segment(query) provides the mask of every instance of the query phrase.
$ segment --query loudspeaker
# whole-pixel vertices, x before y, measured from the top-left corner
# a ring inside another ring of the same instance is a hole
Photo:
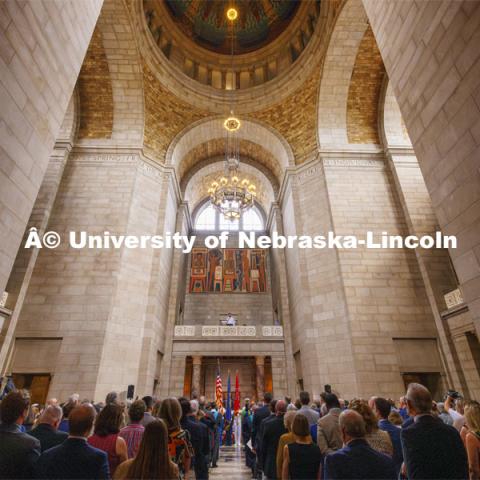
[[[131,399],[130,400],[134,398],[134,385],[128,385],[127,392],[127,399]]]

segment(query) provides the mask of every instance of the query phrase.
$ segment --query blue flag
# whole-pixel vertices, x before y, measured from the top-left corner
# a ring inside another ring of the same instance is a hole
[[[231,390],[230,371],[228,374],[227,393],[227,403],[225,417],[228,422],[232,419],[231,400]]]

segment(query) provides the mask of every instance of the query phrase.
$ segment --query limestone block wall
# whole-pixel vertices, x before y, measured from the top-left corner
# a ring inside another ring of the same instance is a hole
[[[0,34],[2,43],[0,100],[2,105],[0,116],[0,138],[3,150],[0,175],[0,291],[4,290],[33,205],[46,171],[49,159],[62,122],[103,1],[97,0],[51,2],[47,0],[39,0],[34,2],[3,2],[1,8]]]
[[[373,31],[417,157],[440,225],[445,234],[457,234],[458,248],[450,252],[463,293],[477,327],[480,316],[480,259],[479,254],[480,208],[480,175],[478,167],[480,140],[480,102],[478,97],[480,81],[480,58],[478,50],[478,37],[480,17],[480,4],[476,2],[445,0],[440,2],[426,1],[395,2],[390,1],[362,0]]]
[[[323,386],[327,383],[334,385],[336,390],[349,397],[357,393],[357,388],[349,320],[342,279],[337,253],[334,249],[295,249],[285,249],[291,322],[292,350],[297,362],[297,378],[302,377],[304,387],[316,397],[324,390]],[[318,162],[302,169],[291,180],[291,185],[282,202],[283,227],[285,235],[327,235],[328,231],[333,230],[328,194],[324,170]]]
[[[16,337],[53,337],[62,339],[49,395],[64,399],[74,391],[86,397],[101,401],[109,390],[124,391],[129,384],[138,385],[140,370],[144,376],[139,393],[152,393],[156,356],[164,334],[162,328],[169,285],[165,282],[159,283],[170,264],[171,253],[166,250],[159,254],[148,249],[71,249],[64,244],[56,250],[42,250],[37,261],[19,320]],[[72,157],[65,171],[50,220],[49,229],[57,231],[65,239],[68,232],[85,230],[90,234],[102,234],[107,231],[113,234],[162,234],[164,226],[169,226],[169,216],[175,218],[176,203],[168,200],[169,184],[163,173],[147,165],[136,154],[104,154],[76,153]],[[161,286],[153,298],[149,288],[153,279]]]
[[[400,375],[399,361],[395,349],[394,340],[405,338],[437,338],[437,331],[414,250],[404,249],[369,249],[362,247],[354,250],[341,249],[337,251],[349,316],[350,330],[357,383],[357,394],[365,398],[376,393],[396,397],[404,393],[404,385]],[[391,178],[383,160],[341,160],[324,160],[333,224],[336,234],[343,235],[349,234],[364,238],[367,230],[379,235],[384,231],[392,235],[407,235],[406,221]]]

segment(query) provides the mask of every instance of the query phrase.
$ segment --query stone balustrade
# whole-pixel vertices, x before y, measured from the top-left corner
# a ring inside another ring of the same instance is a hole
[[[283,326],[254,326],[250,325],[244,326],[230,326],[208,325],[175,325],[174,337],[243,337],[250,338],[260,337],[283,338]]]

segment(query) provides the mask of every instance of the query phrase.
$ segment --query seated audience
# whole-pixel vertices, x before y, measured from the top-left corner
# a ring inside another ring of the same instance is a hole
[[[343,442],[345,446],[341,449],[326,456],[324,464],[324,472],[323,477],[325,480],[336,479],[340,480],[355,479],[395,479],[396,477],[394,466],[392,459],[386,455],[375,450],[369,445],[366,439],[366,426],[363,417],[357,412],[353,410],[346,410],[340,414],[339,423]]]
[[[110,472],[113,475],[117,466],[128,458],[127,447],[125,440],[119,436],[120,429],[123,419],[123,406],[112,402],[107,404],[97,416],[95,421],[94,434],[88,438],[88,443],[92,446],[101,450],[107,453],[108,457]]]
[[[300,394],[300,399],[301,407],[298,412],[305,415],[309,423],[309,426],[316,424],[320,416],[319,413],[310,407],[310,396],[308,392],[302,391]]]
[[[317,423],[317,443],[323,456],[342,448],[342,440],[339,425],[339,416],[341,412],[340,405],[338,398],[334,393],[326,393],[324,396],[324,403],[326,412],[326,415],[320,418]]]
[[[381,430],[386,432],[389,434],[391,442],[393,446],[393,459],[397,475],[399,473],[403,462],[403,455],[400,434],[400,428],[392,424],[388,419],[391,411],[391,404],[385,398],[375,397],[374,403],[374,411],[379,420],[378,425]]]
[[[469,472],[469,476],[470,480],[476,480],[480,479],[480,405],[477,401],[472,401],[465,406],[464,413],[466,424],[464,428],[466,431],[464,434],[464,440],[467,453]]]
[[[284,446],[283,463],[280,477],[280,471],[278,476],[283,480],[293,479],[296,480],[305,480],[320,479],[321,475],[320,466],[321,466],[322,456],[318,445],[314,444],[311,439],[308,419],[301,413],[297,413],[293,420],[292,431],[295,441]]]
[[[129,422],[127,426],[121,429],[119,435],[125,440],[127,447],[128,458],[132,458],[135,457],[141,442],[145,427],[141,424],[146,408],[143,400],[137,400],[132,403],[129,408],[128,411]]]
[[[350,404],[350,409],[357,411],[363,418],[365,422],[366,433],[365,438],[371,447],[379,452],[384,453],[392,457],[393,455],[393,447],[392,442],[388,433],[379,429],[377,417],[373,411],[368,405],[366,401],[359,399],[354,399]]]
[[[21,431],[20,427],[23,423],[29,412],[29,399],[19,392],[11,391],[2,399],[0,406],[0,478],[3,479],[31,478],[33,471],[33,467],[41,452],[41,448],[39,440],[26,433]]]
[[[114,480],[170,480],[179,478],[179,472],[176,464],[170,460],[168,448],[168,432],[165,421],[158,419],[146,425],[136,457],[128,460],[119,465],[114,476]]]
[[[408,388],[406,398],[408,414],[415,419],[409,427],[402,428],[401,435],[406,473],[409,479],[432,479],[436,478],[449,479],[463,479],[468,477],[468,469],[467,456],[463,443],[457,430],[431,414],[432,404],[432,398],[427,388],[419,384],[411,383]]]
[[[63,443],[69,435],[66,432],[58,431],[58,428],[62,419],[63,411],[58,405],[50,405],[44,410],[39,419],[36,427],[30,431],[30,435],[38,439],[40,442],[42,452],[48,449]]]
[[[85,404],[74,408],[70,413],[69,420],[70,432],[68,438],[61,444],[43,452],[36,465],[37,478],[64,480],[69,479],[109,479],[110,475],[107,454],[101,450],[88,445],[87,438],[91,433],[96,413],[92,405]]]
[[[188,432],[182,429],[180,425],[180,421],[182,414],[181,406],[178,400],[173,397],[163,399],[159,414],[166,425],[168,430],[168,446],[170,458],[178,467],[181,479],[187,477],[191,467],[192,458],[194,453],[190,441]]]

